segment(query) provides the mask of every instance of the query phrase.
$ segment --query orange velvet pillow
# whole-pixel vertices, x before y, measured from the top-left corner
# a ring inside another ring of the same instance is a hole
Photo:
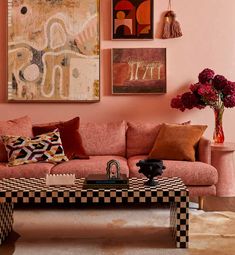
[[[42,126],[44,125],[33,126],[33,130],[34,136],[40,135],[46,133],[51,132],[58,128],[59,130],[65,154],[68,158],[69,159],[79,158],[80,159],[89,159],[89,156],[87,155],[83,146],[81,137],[78,131],[79,127],[80,121],[79,117],[77,117],[73,119],[65,122],[61,122],[53,124],[47,125]]]
[[[166,124],[162,124],[161,128],[158,134],[154,145],[149,155],[149,158],[163,159],[170,160],[195,161],[195,148],[207,127],[206,125],[188,125]]]

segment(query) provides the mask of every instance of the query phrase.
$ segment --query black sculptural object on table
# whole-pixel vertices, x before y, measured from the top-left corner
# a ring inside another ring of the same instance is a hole
[[[163,171],[166,167],[163,165],[163,161],[162,160],[154,159],[147,159],[145,160],[141,160],[136,164],[139,168],[140,166],[139,173],[145,174],[144,175],[149,179],[146,183],[145,181],[145,185],[152,186],[156,186],[157,184],[157,183],[154,179],[154,177],[162,175]]]

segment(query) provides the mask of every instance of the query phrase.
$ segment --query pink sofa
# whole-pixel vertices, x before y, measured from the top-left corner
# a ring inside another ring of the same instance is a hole
[[[5,162],[0,162],[0,178],[23,177],[29,178],[32,177],[36,178],[45,177],[46,173],[51,173],[55,174],[64,173],[75,173],[77,177],[85,177],[89,174],[94,173],[105,173],[107,161],[114,159],[119,160],[121,167],[121,172],[131,177],[143,177],[138,172],[136,164],[140,159],[146,158],[154,143],[160,125],[155,123],[136,123],[121,121],[123,122],[116,122],[103,124],[91,123],[81,123],[79,131],[81,135],[86,152],[91,158],[87,160],[73,160],[56,165],[48,163],[40,163],[28,164],[15,167],[8,167]],[[218,180],[218,174],[216,169],[210,165],[211,156],[210,149],[210,141],[203,138],[200,141],[197,148],[197,162],[177,161],[165,160],[164,164],[166,167],[163,176],[180,176],[189,189],[191,196],[203,196],[216,195],[216,184]]]

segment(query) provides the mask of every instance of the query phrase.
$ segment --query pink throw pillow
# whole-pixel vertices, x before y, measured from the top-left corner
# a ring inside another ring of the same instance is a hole
[[[4,145],[2,141],[2,137],[1,136],[5,135],[22,136],[31,137],[33,136],[32,131],[32,122],[30,117],[26,116],[22,117],[17,119],[5,121],[0,121],[0,162],[7,162],[8,160],[7,153]]]

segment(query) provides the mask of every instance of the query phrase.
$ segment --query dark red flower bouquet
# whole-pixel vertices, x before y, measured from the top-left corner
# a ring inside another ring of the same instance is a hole
[[[228,80],[222,75],[215,75],[215,72],[212,70],[207,68],[202,71],[198,76],[199,82],[195,84],[190,85],[190,92],[187,92],[172,99],[171,104],[172,108],[180,109],[182,112],[186,109],[190,109],[195,108],[202,109],[209,105],[214,111],[215,115],[215,123],[214,142],[219,143],[224,143],[224,136],[222,124],[222,118],[224,110],[224,107],[230,108],[235,107],[235,83]]]

